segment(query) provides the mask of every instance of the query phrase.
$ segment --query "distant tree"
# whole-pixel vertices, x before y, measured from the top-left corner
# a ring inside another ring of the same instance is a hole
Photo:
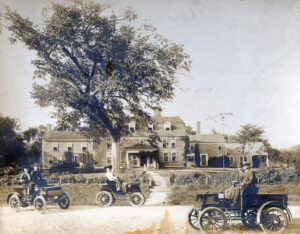
[[[23,17],[15,11],[7,9],[5,16],[8,28],[12,33],[11,42],[21,41],[28,49],[36,51],[36,59],[32,62],[36,69],[34,75],[36,82],[33,86],[32,96],[41,107],[53,106],[56,110],[54,115],[58,120],[62,129],[68,129],[80,131],[83,126],[88,130],[87,134],[95,138],[109,135],[112,139],[112,163],[116,173],[120,167],[120,137],[129,134],[127,123],[133,118],[139,126],[148,124],[150,120],[150,111],[161,108],[162,103],[173,99],[177,74],[179,70],[189,71],[190,65],[189,57],[184,51],[182,45],[171,43],[160,35],[156,31],[151,25],[144,24],[137,26],[133,22],[138,16],[129,8],[124,9],[118,15],[107,12],[109,6],[77,0],[71,4],[67,5],[52,2],[52,9],[44,12],[46,16],[44,22],[40,25],[35,24],[27,18]]]
[[[2,161],[2,166],[5,166],[17,163],[17,162],[23,154],[24,146],[21,134],[19,134],[19,127],[17,122],[14,118],[5,117],[0,114],[0,161]]]
[[[241,147],[240,152],[241,152],[244,157],[246,153],[246,147],[249,149],[247,150],[251,149],[251,144],[257,142],[262,142],[263,140],[264,129],[262,127],[258,127],[254,125],[249,124],[245,124],[244,126],[243,124],[241,130],[238,131],[234,137],[234,140],[238,143],[239,143]]]
[[[268,140],[263,140],[263,143],[267,151],[269,159],[270,159],[270,161],[275,163],[276,166],[276,164],[282,162],[280,163],[284,162],[284,159],[281,154],[280,150],[276,149],[277,148],[272,147]]]
[[[29,128],[23,132],[23,140],[25,145],[24,148],[24,155],[26,159],[30,161],[30,163],[37,162],[41,158],[42,148],[42,137],[46,130],[46,127],[41,125],[41,126],[33,128]]]

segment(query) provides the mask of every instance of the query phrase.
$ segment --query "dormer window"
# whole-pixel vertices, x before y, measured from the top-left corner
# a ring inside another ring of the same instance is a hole
[[[149,123],[148,126],[148,131],[153,131],[154,130],[153,125],[153,123]]]
[[[168,121],[164,123],[164,130],[167,131],[171,131],[171,123]]]
[[[135,123],[133,121],[128,124],[129,130],[131,132],[135,132],[135,127],[136,129]]]

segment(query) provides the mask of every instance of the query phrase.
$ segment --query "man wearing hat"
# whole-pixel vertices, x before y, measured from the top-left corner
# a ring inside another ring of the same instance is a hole
[[[258,190],[256,186],[255,185],[256,182],[255,181],[254,173],[251,169],[250,164],[249,162],[244,162],[243,165],[243,169],[244,171],[242,179],[240,186],[236,186],[233,192],[233,206],[237,206],[238,199],[240,198],[240,193],[242,187],[244,191],[243,193],[246,194],[253,193],[257,193]]]
[[[32,182],[38,185],[40,185],[42,178],[41,172],[40,172],[37,164],[34,164],[34,168],[31,172],[31,178]]]

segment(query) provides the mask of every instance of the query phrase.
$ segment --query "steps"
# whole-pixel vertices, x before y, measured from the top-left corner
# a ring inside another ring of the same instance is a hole
[[[153,182],[154,180],[154,187],[150,189],[150,195],[146,202],[145,201],[145,205],[150,205],[148,206],[155,205],[159,205],[165,203],[167,198],[167,194],[169,190],[169,188],[167,180],[154,171],[148,171],[147,174],[151,176],[152,180]]]

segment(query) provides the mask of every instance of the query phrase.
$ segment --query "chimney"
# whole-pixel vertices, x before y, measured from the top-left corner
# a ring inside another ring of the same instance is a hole
[[[197,135],[199,135],[201,134],[201,122],[199,122],[201,121],[197,122],[197,133],[196,131]]]
[[[161,111],[159,110],[154,110],[154,117],[161,117],[162,115],[161,116]]]
[[[47,124],[47,130],[48,132],[52,131],[52,127],[51,124]]]

